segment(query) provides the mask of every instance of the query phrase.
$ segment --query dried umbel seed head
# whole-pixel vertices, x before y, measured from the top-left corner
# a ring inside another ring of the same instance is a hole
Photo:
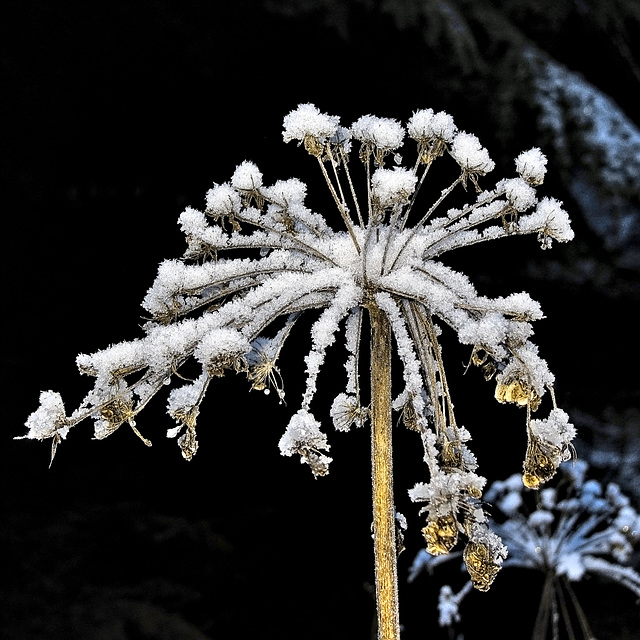
[[[454,515],[450,513],[443,516],[439,516],[433,520],[430,520],[422,530],[423,535],[427,544],[426,548],[429,553],[434,556],[448,554],[458,541],[458,524]]]
[[[526,487],[532,489],[537,489],[555,475],[558,466],[562,459],[561,451],[551,445],[544,443],[530,434],[523,469],[523,482]]]
[[[245,358],[241,356],[224,354],[216,357],[208,362],[206,367],[208,374],[212,377],[223,377],[226,370],[232,370],[236,373],[246,371],[248,366]]]
[[[463,558],[468,572],[470,576],[473,587],[480,591],[484,592],[488,591],[495,579],[501,567],[492,554],[487,544],[479,542],[469,541],[466,546],[463,553]]]
[[[313,156],[318,157],[322,154],[324,147],[322,143],[317,137],[310,134],[306,134],[304,138],[304,146],[305,150]]]
[[[532,411],[536,411],[540,404],[540,398],[533,388],[526,382],[518,378],[500,381],[496,384],[495,397],[500,403],[512,403],[521,406],[529,405]]]
[[[119,427],[124,421],[131,421],[134,415],[132,410],[132,406],[131,402],[122,398],[116,398],[100,409],[100,414],[108,423],[108,430],[113,431]]]

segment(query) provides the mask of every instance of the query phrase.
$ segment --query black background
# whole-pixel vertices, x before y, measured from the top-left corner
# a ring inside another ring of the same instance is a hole
[[[154,442],[149,450],[125,427],[101,443],[90,440],[90,425],[76,428],[61,446],[50,470],[48,445],[15,439],[43,389],[60,390],[71,412],[90,386],[76,371],[74,357],[140,335],[141,300],[163,258],[180,256],[185,246],[175,220],[186,204],[201,208],[207,188],[229,178],[239,161],[253,159],[269,181],[296,176],[309,183],[309,206],[321,210],[326,202],[323,185],[306,153],[281,140],[282,117],[303,101],[340,116],[345,126],[366,112],[406,120],[417,108],[447,109],[461,128],[477,134],[497,162],[496,176],[511,175],[513,156],[536,143],[551,153],[545,194],[562,198],[574,221],[576,241],[543,254],[531,238],[454,257],[483,293],[496,296],[527,289],[541,303],[547,317],[536,328],[536,342],[556,375],[558,400],[582,430],[577,452],[584,458],[613,432],[633,449],[637,440],[637,378],[638,232],[613,250],[588,225],[568,189],[571,173],[537,127],[536,110],[522,83],[521,47],[531,43],[590,80],[637,121],[639,18],[630,2],[429,2],[172,2],[168,1],[52,2],[4,2],[0,38],[2,50],[2,247],[3,335],[2,584],[0,636],[31,639],[90,638],[109,640],[148,638],[369,638],[373,618],[369,446],[367,430],[331,435],[332,474],[316,481],[296,460],[279,457],[276,443],[299,402],[308,337],[301,325],[281,364],[289,406],[249,390],[245,379],[228,376],[211,389],[199,421],[200,452],[187,464],[164,431],[172,425],[160,398],[138,418],[138,428]],[[491,480],[519,471],[525,444],[523,413],[493,402],[493,390],[476,370],[462,376],[470,353],[444,337],[459,422],[471,429],[482,472]],[[448,637],[436,624],[437,591],[444,580],[462,585],[457,566],[407,585],[407,568],[421,545],[420,520],[405,490],[427,477],[417,437],[398,428],[395,464],[398,505],[411,525],[400,562],[402,638]],[[529,637],[544,576],[510,569],[502,574],[489,594],[472,594],[463,610],[467,637]],[[625,590],[592,582],[576,585],[598,638],[635,638],[639,627],[634,598]],[[343,387],[343,352],[337,347],[330,353],[315,411],[326,423],[331,399]],[[605,478],[633,477],[633,469],[599,468]],[[442,17],[447,6],[455,9],[457,31]],[[575,277],[575,264],[589,261],[589,276]],[[517,607],[516,627],[505,616]]]

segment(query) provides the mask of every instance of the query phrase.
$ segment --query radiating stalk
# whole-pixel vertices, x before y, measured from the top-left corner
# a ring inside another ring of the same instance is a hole
[[[399,640],[400,635],[398,610],[397,557],[395,529],[395,511],[393,494],[391,389],[391,327],[385,315],[376,305],[370,307],[371,329],[371,391],[373,522],[378,640]]]

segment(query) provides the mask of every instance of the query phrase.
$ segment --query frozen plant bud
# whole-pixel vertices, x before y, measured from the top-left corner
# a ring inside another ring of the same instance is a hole
[[[363,425],[367,418],[368,414],[367,409],[361,407],[355,396],[340,393],[335,399],[330,410],[330,414],[335,428],[339,431],[348,431],[354,423],[358,427]]]
[[[475,135],[461,132],[456,135],[453,141],[450,152],[463,171],[463,184],[468,176],[479,191],[476,176],[481,176],[486,174],[494,169],[495,164],[489,156],[488,152],[480,143],[478,139]]]
[[[371,179],[373,199],[377,206],[381,209],[387,209],[399,205],[406,204],[414,191],[417,179],[414,173],[404,168],[395,167],[391,169],[378,168],[374,173]]]
[[[574,236],[573,230],[571,229],[569,217],[562,207],[562,203],[555,199],[546,197],[539,201],[534,212],[521,218],[518,229],[519,233],[530,233],[537,232],[539,241],[544,249],[549,248],[553,239],[559,242],[566,242],[572,240]]]
[[[40,393],[40,405],[38,409],[30,415],[26,423],[28,430],[27,438],[37,439],[42,440],[50,437],[57,436],[61,438],[65,438],[69,429],[66,425],[66,415],[63,400],[59,393],[51,391],[44,391]]]
[[[249,161],[243,161],[236,169],[231,180],[231,185],[236,189],[244,191],[252,191],[258,189],[262,186],[262,173],[255,164]]]
[[[446,143],[450,143],[453,139],[457,130],[452,117],[448,114],[444,112],[434,113],[432,109],[427,109],[414,112],[407,125],[407,130],[410,137],[419,142],[431,142],[439,139]]]
[[[360,118],[352,124],[351,130],[353,137],[361,142],[360,158],[365,164],[373,153],[375,165],[382,166],[386,155],[400,146],[404,137],[404,128],[396,120],[367,115]]]
[[[224,375],[224,370],[231,369],[237,372],[245,371],[247,367],[245,356],[251,350],[251,346],[241,333],[232,329],[215,329],[202,337],[200,342],[194,351],[194,357],[200,362],[205,365],[210,375],[218,377]]]
[[[448,144],[452,142],[455,136],[457,129],[451,116],[444,112],[434,113],[432,109],[426,109],[415,112],[408,123],[407,128],[410,137],[418,142],[418,155],[421,163],[428,164],[443,154]]]
[[[298,453],[301,457],[301,462],[308,463],[315,477],[328,474],[328,466],[332,459],[319,452],[322,450],[329,450],[329,446],[326,435],[320,431],[320,423],[307,411],[301,408],[291,419],[288,426],[279,443],[280,452],[287,457]]]
[[[352,126],[351,129],[353,137],[362,142],[377,146],[378,148],[390,151],[399,147],[402,143],[405,133],[404,129],[400,123],[393,119],[368,115],[360,117]]]
[[[305,149],[312,155],[319,156],[326,140],[337,134],[340,118],[322,113],[312,104],[301,104],[284,118],[284,125],[283,138],[285,142],[296,140],[304,142]]]
[[[527,182],[532,185],[538,185],[542,184],[547,170],[546,167],[547,161],[546,157],[539,148],[534,148],[523,152],[515,159],[516,169],[517,173]]]
[[[528,436],[528,445],[523,470],[523,482],[528,488],[535,489],[553,477],[561,463],[570,459],[573,451],[571,443],[575,436],[575,428],[570,424],[568,415],[560,409],[553,409],[548,418],[541,420],[531,420]]]

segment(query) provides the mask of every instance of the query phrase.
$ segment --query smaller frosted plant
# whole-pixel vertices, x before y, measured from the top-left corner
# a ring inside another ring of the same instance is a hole
[[[149,446],[136,425],[138,414],[159,391],[181,377],[180,369],[189,360],[201,370],[196,379],[173,389],[168,395],[167,412],[177,423],[166,435],[176,439],[185,459],[191,460],[198,450],[196,426],[203,401],[212,381],[230,371],[245,374],[252,390],[274,390],[282,403],[285,394],[277,359],[301,314],[317,314],[311,329],[312,348],[305,359],[307,379],[299,410],[292,417],[278,444],[283,456],[299,456],[316,477],[329,473],[329,439],[312,410],[319,374],[329,348],[343,329],[347,354],[345,387],[329,409],[333,424],[340,432],[370,422],[372,435],[373,527],[379,638],[398,639],[396,523],[392,478],[392,409],[401,413],[405,425],[419,435],[430,477],[409,492],[414,501],[423,503],[427,521],[423,531],[430,553],[447,554],[463,535],[466,539],[465,555],[474,586],[488,590],[507,553],[498,536],[489,530],[480,500],[485,482],[468,444],[472,434],[455,420],[439,337],[445,326],[470,350],[472,362],[496,383],[496,399],[525,408],[529,442],[524,465],[524,481],[534,488],[552,477],[561,461],[569,457],[574,432],[566,414],[556,407],[552,389],[553,376],[532,341],[532,322],[543,317],[539,305],[525,292],[494,298],[480,296],[468,278],[440,261],[452,249],[533,233],[544,249],[573,237],[568,216],[558,201],[535,193],[546,173],[546,159],[537,147],[523,152],[515,160],[516,175],[485,191],[480,184],[495,165],[476,136],[458,130],[450,115],[428,109],[416,111],[405,126],[393,119],[364,115],[345,129],[337,117],[322,113],[313,105],[304,103],[285,117],[283,139],[301,144],[317,163],[335,206],[333,214],[318,215],[305,205],[307,186],[296,177],[265,185],[261,171],[248,160],[238,166],[229,181],[210,188],[203,212],[189,207],[178,218],[188,246],[181,259],[164,261],[142,304],[148,316],[143,337],[76,358],[80,371],[95,378],[95,384],[78,408],[68,416],[59,393],[42,392],[39,407],[27,420],[28,438],[52,440],[52,456],[71,428],[86,419],[93,419],[95,437],[102,440],[126,424]],[[434,161],[447,157],[455,177],[430,206],[417,205],[419,192]],[[391,368],[393,343],[402,366],[401,391],[393,398]],[[531,419],[547,390],[553,404],[548,419]],[[362,393],[360,358],[363,350],[370,358],[369,390]],[[352,147],[356,146],[365,181],[351,179]],[[468,203],[445,210],[443,203],[456,190]],[[403,166],[399,151],[408,136],[411,164]]]
[[[521,476],[514,475],[503,481],[495,481],[486,492],[485,499],[493,504],[495,512],[489,525],[508,547],[509,555],[502,567],[520,567],[544,572],[545,578],[540,605],[532,639],[559,638],[562,623],[571,639],[576,637],[572,620],[577,620],[585,640],[595,638],[571,585],[589,576],[604,578],[619,583],[640,597],[640,574],[628,565],[635,545],[640,538],[640,517],[617,485],[613,483],[604,486],[598,481],[586,478],[587,464],[582,461],[561,466],[562,478],[556,487],[548,487],[535,494],[538,503],[530,510],[533,495],[524,487]],[[441,626],[453,627],[460,619],[459,604],[472,589],[469,581],[457,594],[448,584],[442,587],[438,604]],[[416,557],[410,571],[410,582],[423,570],[432,571],[441,560],[422,551]],[[574,607],[575,616],[570,615],[568,603]]]

